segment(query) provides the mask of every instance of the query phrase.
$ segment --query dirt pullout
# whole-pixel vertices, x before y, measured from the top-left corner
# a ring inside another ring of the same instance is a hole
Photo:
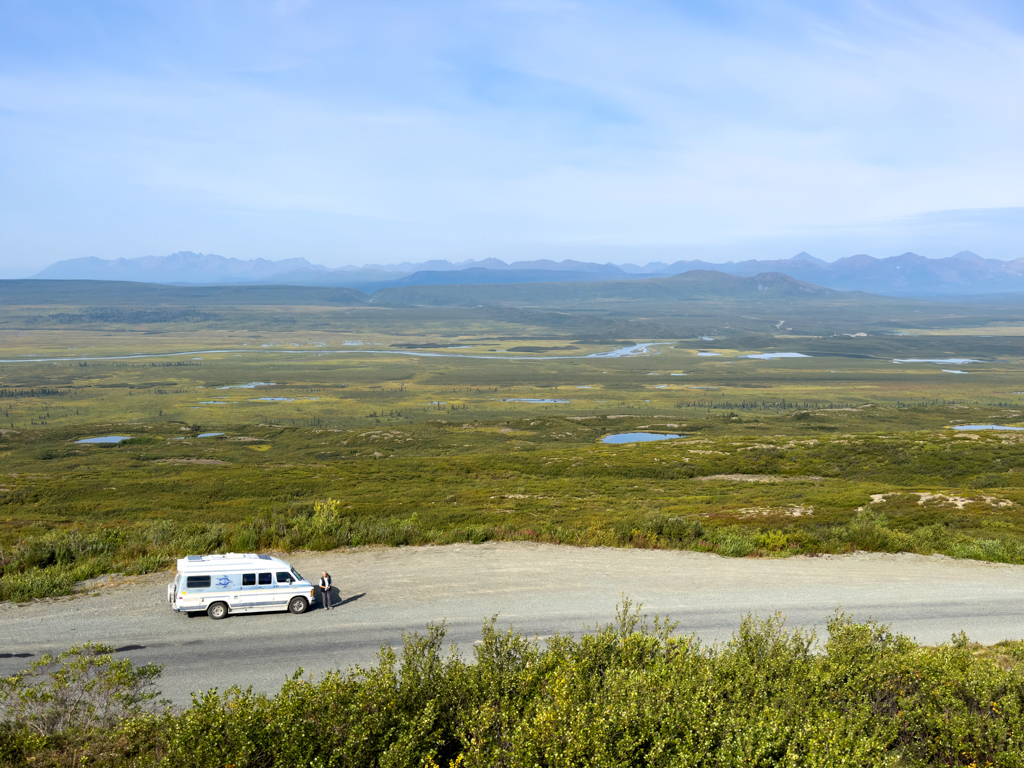
[[[372,548],[283,554],[300,573],[315,580],[324,569],[333,574],[335,611],[315,609],[300,617],[286,613],[238,615],[219,621],[173,613],[166,602],[170,572],[92,582],[87,595],[19,605],[0,603],[0,676],[12,675],[40,657],[88,641],[108,643],[137,663],[166,664],[159,688],[173,701],[187,706],[191,692],[235,684],[273,693],[300,667],[318,678],[331,669],[372,664],[381,646],[401,646],[403,632],[423,631],[429,622],[447,621],[448,635],[470,657],[484,621],[495,614],[502,629],[511,625],[529,637],[568,633],[612,621],[623,594],[644,604],[644,613],[680,620],[679,633],[694,633],[707,642],[729,639],[745,615],[784,612],[790,627],[819,627],[840,610],[859,620],[875,619],[930,645],[945,642],[960,629],[984,645],[1023,637],[1024,566],[984,563],[932,556],[875,554],[778,558],[725,558],[714,554],[682,551],[570,547],[542,544],[491,542],[479,545]]]

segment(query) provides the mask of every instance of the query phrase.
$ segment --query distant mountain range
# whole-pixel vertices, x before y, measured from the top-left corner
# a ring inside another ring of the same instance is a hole
[[[541,260],[508,263],[494,258],[456,263],[442,260],[333,269],[298,258],[275,261],[262,259],[246,260],[186,252],[162,256],[108,260],[91,257],[59,261],[34,276],[38,279],[127,281],[182,285],[282,285],[356,288],[366,294],[389,288],[440,285],[479,285],[613,281],[668,277],[698,270],[710,270],[743,278],[768,273],[779,273],[807,283],[843,291],[860,291],[889,296],[932,296],[1024,292],[1024,258],[1008,261],[987,259],[965,250],[949,258],[931,259],[911,253],[880,259],[860,254],[828,263],[803,252],[789,259],[710,263],[699,260],[651,263],[643,265]]]

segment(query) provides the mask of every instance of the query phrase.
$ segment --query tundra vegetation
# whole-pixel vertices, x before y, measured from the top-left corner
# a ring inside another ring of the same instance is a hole
[[[652,625],[625,599],[615,623],[573,636],[532,640],[487,622],[469,660],[445,646],[443,624],[406,637],[402,649],[382,648],[372,668],[333,672],[318,680],[304,679],[300,670],[273,697],[235,688],[196,695],[190,707],[173,711],[156,705],[158,669],[112,661],[109,647],[76,647],[57,659],[43,659],[22,675],[0,681],[0,761],[13,768],[24,766],[281,766],[417,766],[490,768],[494,766],[909,766],[1019,766],[1024,747],[1024,642],[982,648],[960,635],[941,647],[924,648],[884,627],[835,615],[823,642],[808,632],[787,630],[781,617],[747,618],[730,642],[710,646],[677,631],[675,623],[655,619]]]
[[[107,572],[141,573],[164,569],[187,553],[518,540],[629,547],[697,549],[735,557],[778,557],[855,551],[912,552],[1013,563],[1024,563],[1024,432],[953,430],[967,424],[1024,425],[1024,314],[1019,301],[931,302],[842,294],[688,297],[610,296],[577,285],[561,305],[502,305],[498,291],[489,306],[442,306],[473,298],[475,286],[441,286],[429,307],[370,304],[358,292],[264,286],[226,291],[153,287],[151,301],[119,284],[71,285],[0,284],[0,598],[21,601],[71,593],[78,583]],[[629,445],[602,444],[608,434],[632,431],[679,433],[680,439]],[[643,342],[646,351],[618,357],[588,357]],[[77,440],[108,435],[127,437],[118,444],[80,444]],[[809,357],[756,359],[754,353],[798,353]]]

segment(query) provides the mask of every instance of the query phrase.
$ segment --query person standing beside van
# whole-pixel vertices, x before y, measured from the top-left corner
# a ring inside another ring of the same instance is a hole
[[[324,570],[319,584],[321,592],[322,602],[324,609],[329,610],[332,608],[331,599],[332,577]]]

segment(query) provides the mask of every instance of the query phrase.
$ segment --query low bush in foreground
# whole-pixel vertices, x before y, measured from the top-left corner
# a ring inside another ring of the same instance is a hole
[[[10,702],[17,686],[7,681],[6,719],[0,729],[0,759],[10,765],[197,766],[420,766],[979,766],[1020,767],[1024,750],[1024,643],[1007,643],[981,650],[961,636],[938,648],[924,648],[875,624],[859,624],[839,615],[830,622],[828,640],[819,645],[812,633],[786,630],[780,617],[764,620],[748,618],[730,642],[712,647],[673,634],[674,626],[656,620],[652,627],[626,601],[616,623],[575,638],[559,635],[542,644],[487,623],[471,664],[444,648],[444,625],[407,637],[400,655],[385,646],[374,668],[332,673],[316,683],[297,674],[273,697],[238,689],[195,696],[191,707],[178,712],[146,713],[139,702],[118,725],[102,722],[43,733]]]

